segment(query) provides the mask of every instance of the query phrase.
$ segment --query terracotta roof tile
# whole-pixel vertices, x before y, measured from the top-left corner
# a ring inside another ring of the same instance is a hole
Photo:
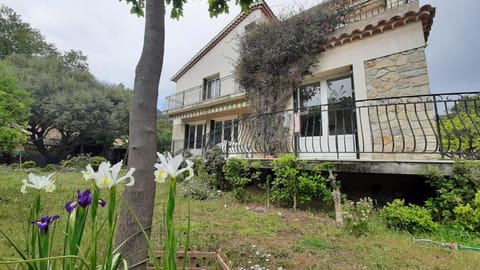
[[[356,29],[348,33],[344,33],[337,37],[333,37],[328,40],[324,46],[325,50],[334,48],[350,42],[368,37],[385,32],[410,23],[421,21],[423,29],[425,41],[427,42],[435,14],[435,8],[430,5],[424,5],[417,12],[413,11],[406,12],[403,16],[398,15],[394,16],[388,20],[381,20],[375,25],[370,24],[361,29]]]

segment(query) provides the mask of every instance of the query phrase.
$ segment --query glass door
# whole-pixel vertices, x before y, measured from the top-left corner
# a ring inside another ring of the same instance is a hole
[[[296,93],[295,109],[300,116],[300,127],[297,142],[297,151],[302,158],[356,158],[355,150],[356,140],[355,135],[356,125],[354,95],[352,80],[351,76],[323,80],[312,84],[302,86]]]

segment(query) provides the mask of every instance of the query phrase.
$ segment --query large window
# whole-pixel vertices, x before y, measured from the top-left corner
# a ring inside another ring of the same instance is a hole
[[[215,121],[212,120],[211,126],[212,134],[211,136],[213,140],[215,145],[220,143],[224,141],[236,142],[238,139],[238,123],[239,123],[237,119],[233,119],[235,120]]]
[[[221,84],[221,82],[218,76],[213,78],[204,79],[203,96],[203,100],[209,99],[220,96]]]
[[[294,107],[300,115],[300,135],[304,137],[307,136],[333,136],[338,135],[353,134],[355,130],[355,124],[354,93],[352,79],[351,75],[325,80],[302,86],[295,91]]]
[[[204,134],[205,128],[205,124],[201,124],[193,125],[186,124],[185,127],[185,148],[188,149],[201,149],[205,141]]]
[[[301,136],[322,136],[322,118],[321,95],[320,86],[319,82],[314,84],[306,85],[301,87],[297,92],[297,99],[298,104],[296,106],[299,110],[301,117],[301,123],[300,130]]]
[[[327,80],[328,96],[328,129],[330,135],[335,135],[352,134],[354,130],[355,113],[354,106],[352,78],[349,76],[346,77]]]

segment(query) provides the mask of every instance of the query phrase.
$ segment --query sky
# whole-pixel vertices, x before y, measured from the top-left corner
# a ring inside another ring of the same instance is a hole
[[[4,4],[15,10],[25,22],[29,23],[43,34],[48,42],[54,43],[60,51],[66,51],[71,49],[80,50],[87,56],[90,69],[98,80],[110,83],[122,83],[128,87],[133,88],[135,68],[143,46],[144,19],[129,13],[129,7],[125,1],[111,0],[0,0],[0,4]],[[426,51],[427,61],[431,87],[433,93],[469,91],[480,91],[480,70],[478,66],[480,62],[480,23],[476,18],[480,9],[480,0],[420,0],[420,5],[429,4],[437,8]],[[166,36],[164,61],[159,90],[159,110],[165,97],[175,92],[175,84],[169,79],[226,25],[240,12],[239,7],[232,6],[229,14],[210,19],[206,0],[189,0],[184,7],[184,16],[178,20],[166,18]],[[308,8],[321,0],[267,0],[268,4],[276,15],[303,7]]]

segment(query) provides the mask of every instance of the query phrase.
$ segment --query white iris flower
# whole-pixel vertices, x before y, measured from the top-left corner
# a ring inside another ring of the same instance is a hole
[[[21,192],[23,193],[27,193],[26,189],[27,187],[35,189],[40,190],[44,189],[47,192],[52,192],[54,191],[56,187],[55,182],[56,181],[50,178],[56,173],[53,173],[47,176],[38,176],[32,173],[31,172],[28,176],[28,180],[24,179],[22,180],[23,184],[21,188]]]
[[[153,166],[157,169],[154,173],[155,177],[155,181],[160,183],[164,183],[167,178],[177,179],[175,178],[188,170],[189,176],[184,180],[187,180],[193,177],[193,162],[189,160],[185,160],[187,166],[184,168],[179,168],[184,160],[182,154],[176,155],[173,159],[169,152],[166,158],[164,155],[157,152],[157,155],[161,163],[157,163]]]
[[[94,180],[96,185],[99,189],[106,188],[110,188],[115,185],[129,178],[129,182],[125,186],[130,186],[134,185],[135,181],[133,174],[135,172],[135,168],[131,168],[123,177],[119,177],[119,173],[121,169],[122,165],[122,161],[118,162],[115,165],[111,166],[110,162],[103,162],[100,164],[97,172],[94,171],[90,164],[88,164],[85,171],[82,171],[83,177],[87,180]]]

